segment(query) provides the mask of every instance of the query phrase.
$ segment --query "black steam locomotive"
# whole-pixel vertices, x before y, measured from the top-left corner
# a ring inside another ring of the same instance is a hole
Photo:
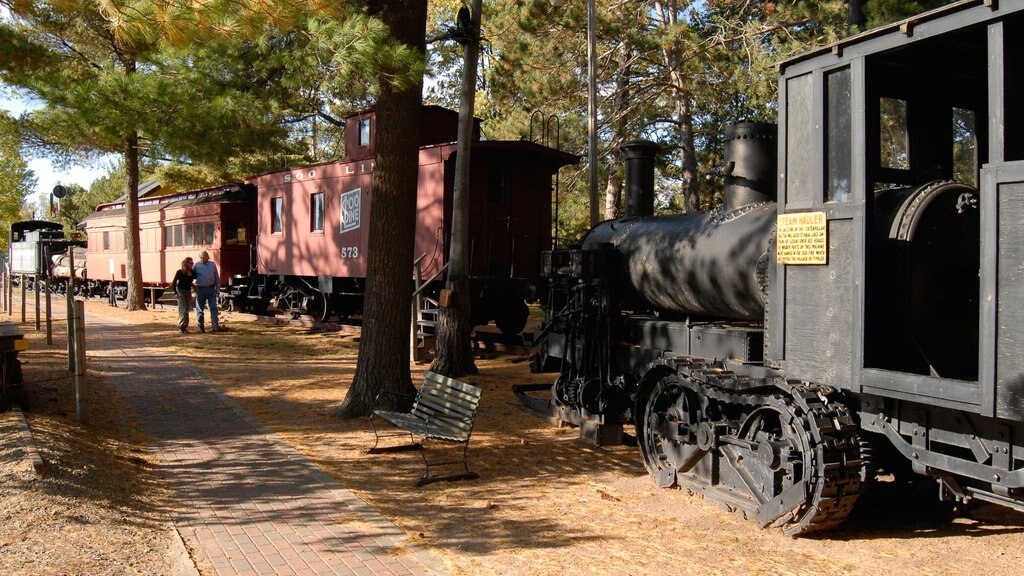
[[[942,500],[985,500],[1024,511],[1024,105],[1024,0],[963,1],[784,62],[780,67],[779,127],[742,123],[727,130],[725,203],[710,213],[651,217],[653,184],[650,144],[626,144],[627,217],[602,223],[589,232],[579,247],[546,252],[543,270],[552,287],[545,323],[536,341],[535,369],[558,369],[552,401],[557,419],[580,426],[582,436],[600,444],[622,441],[623,425],[632,424],[645,466],[658,486],[682,485],[736,508],[758,523],[799,533],[831,527],[845,519],[876,472],[934,478]]]

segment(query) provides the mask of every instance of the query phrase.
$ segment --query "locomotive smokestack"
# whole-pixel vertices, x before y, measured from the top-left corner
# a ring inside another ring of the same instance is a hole
[[[644,217],[653,215],[654,197],[654,159],[659,147],[656,143],[645,140],[636,140],[622,143],[619,148],[625,162],[625,205],[624,218]]]
[[[742,122],[727,126],[724,132],[725,143],[724,158],[728,168],[725,178],[724,211],[730,211],[754,204],[775,201],[777,197],[777,128],[775,124],[752,122]]]

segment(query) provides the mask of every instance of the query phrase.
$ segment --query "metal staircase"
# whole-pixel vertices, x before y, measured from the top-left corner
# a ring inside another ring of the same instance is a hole
[[[421,262],[427,254],[423,254],[414,261],[415,290],[412,299],[412,324],[410,334],[411,360],[416,363],[425,363],[435,349],[436,339],[436,329],[440,307],[438,301],[424,293],[427,286],[447,269],[447,263],[428,280],[422,281]]]

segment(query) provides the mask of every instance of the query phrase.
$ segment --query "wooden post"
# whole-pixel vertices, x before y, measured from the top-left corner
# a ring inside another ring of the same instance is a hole
[[[412,319],[410,349],[411,351],[411,359],[413,363],[419,362],[422,354],[418,347],[418,333],[422,328],[419,324],[421,309],[421,295],[418,293],[413,296],[412,307]],[[415,285],[414,290],[418,292],[422,286],[421,257],[415,261]]]
[[[26,286],[25,275],[20,273],[21,283],[21,322],[24,323],[26,322],[26,293],[27,291]]]
[[[79,423],[88,424],[88,387],[86,375],[85,352],[84,301],[74,299],[73,306],[74,310],[75,340],[75,364],[74,377],[76,408],[76,416]]]
[[[53,341],[52,336],[52,319],[51,315],[52,311],[51,298],[51,284],[52,280],[50,276],[45,277],[45,307],[46,329],[46,339],[47,345],[52,345]]]
[[[35,323],[35,328],[38,332],[41,328],[40,284],[40,278],[37,272],[33,277],[34,287],[33,285],[34,297]]]
[[[74,319],[75,265],[73,247],[68,247],[69,268],[70,268],[68,289],[66,295],[67,342],[68,358],[68,368],[71,373],[75,373],[75,332],[76,334]]]

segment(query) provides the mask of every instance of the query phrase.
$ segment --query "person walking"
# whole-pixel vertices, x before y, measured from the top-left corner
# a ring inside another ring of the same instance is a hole
[[[196,314],[199,332],[205,332],[204,315],[204,309],[208,305],[210,310],[211,322],[211,331],[215,332],[219,330],[217,300],[220,288],[220,280],[216,264],[210,260],[208,252],[204,249],[200,254],[200,262],[195,263],[193,268],[195,273],[196,283]]]
[[[193,262],[192,258],[188,257],[182,261],[180,269],[176,272],[172,280],[171,287],[176,297],[178,305],[178,314],[177,325],[181,333],[187,333],[187,329],[189,324],[189,309],[191,305],[192,292],[195,280],[195,275],[193,271]]]

